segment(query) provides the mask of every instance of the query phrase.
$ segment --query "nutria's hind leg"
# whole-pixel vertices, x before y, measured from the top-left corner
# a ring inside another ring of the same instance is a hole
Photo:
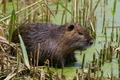
[[[66,64],[72,63],[73,62],[77,62],[77,59],[75,57],[75,53],[69,53],[66,57]]]

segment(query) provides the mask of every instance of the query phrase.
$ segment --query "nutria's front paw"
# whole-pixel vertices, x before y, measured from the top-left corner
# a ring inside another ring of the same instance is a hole
[[[65,59],[61,56],[61,57],[56,58],[58,59],[53,59],[53,67],[58,68],[63,68],[65,63]]]
[[[77,62],[77,60],[74,56],[71,61],[72,62]]]
[[[61,68],[64,68],[64,64],[58,63],[59,64],[55,64],[57,65],[53,67]]]
[[[71,53],[67,55],[66,58],[66,64],[72,63],[73,62],[77,62],[77,58],[76,60],[75,55],[74,53]]]

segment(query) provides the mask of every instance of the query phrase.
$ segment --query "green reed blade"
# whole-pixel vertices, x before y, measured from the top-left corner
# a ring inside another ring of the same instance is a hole
[[[68,12],[72,15],[73,15],[69,9],[66,8],[68,7],[65,7],[62,3],[58,2],[58,4],[59,4]]]
[[[16,10],[13,10],[11,16],[9,29],[9,40],[11,43],[12,34],[15,29],[16,16],[15,11]]]
[[[117,1],[115,0],[114,0],[113,9],[112,11],[111,9],[112,16],[114,16],[116,11],[116,5]]]
[[[21,50],[22,48],[22,53],[24,62],[28,69],[30,69],[30,67],[28,57],[26,49],[24,43],[20,34],[17,36],[19,36],[20,44]]]

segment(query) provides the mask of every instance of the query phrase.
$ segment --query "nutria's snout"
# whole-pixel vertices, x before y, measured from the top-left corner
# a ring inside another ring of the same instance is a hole
[[[91,40],[89,41],[90,47],[93,43],[93,40]]]

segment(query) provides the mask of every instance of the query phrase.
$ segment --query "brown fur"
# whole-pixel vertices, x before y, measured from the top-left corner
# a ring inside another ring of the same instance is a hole
[[[76,23],[70,23],[63,25],[59,25],[48,23],[28,23],[19,28],[19,30],[25,44],[28,55],[31,53],[35,54],[35,49],[37,50],[38,43],[40,44],[39,55],[39,65],[43,65],[44,63],[47,59],[49,60],[51,65],[59,67],[64,67],[65,64],[73,62],[76,62],[76,60],[74,52],[76,50],[84,50],[89,47],[93,44],[92,38],[91,37],[85,28],[80,25]],[[12,41],[15,43],[19,43],[18,33],[17,30],[13,33]]]

